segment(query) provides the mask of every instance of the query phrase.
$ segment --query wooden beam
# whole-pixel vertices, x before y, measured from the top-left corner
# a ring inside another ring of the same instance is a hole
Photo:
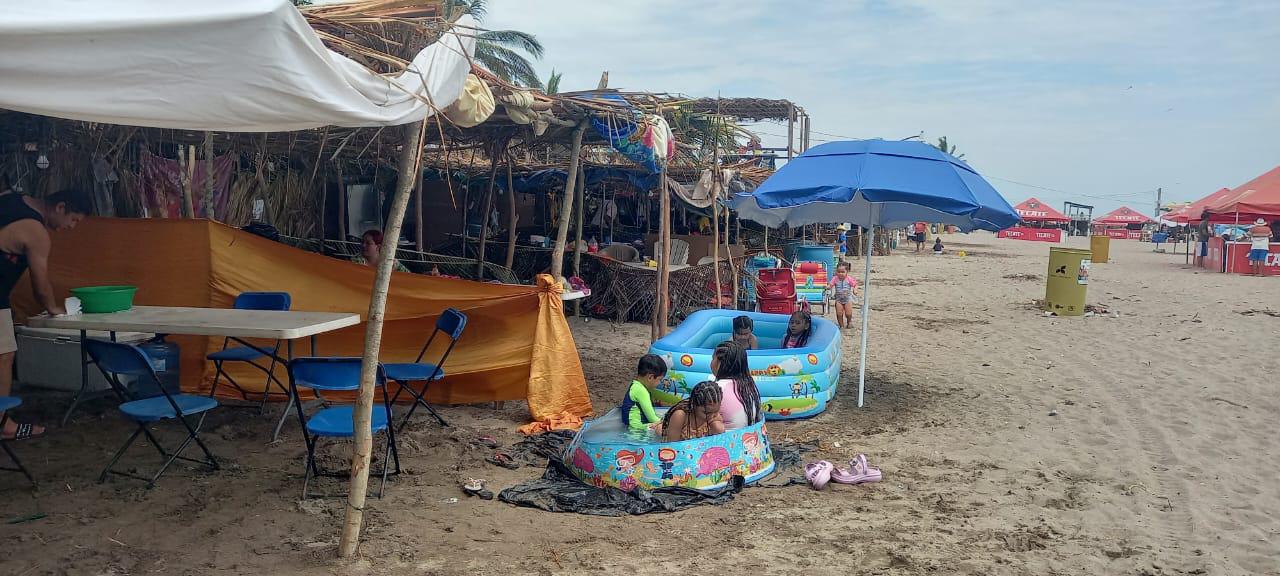
[[[579,165],[577,185],[575,187],[576,206],[575,213],[576,228],[575,237],[575,247],[573,252],[572,269],[574,276],[580,276],[582,252],[580,248],[582,244],[585,212],[585,170]],[[574,315],[580,317],[580,298],[573,301]]]
[[[487,237],[489,230],[490,213],[492,209],[493,198],[498,166],[498,154],[495,149],[491,154],[491,166],[487,191],[481,218],[482,222],[479,243],[476,274],[477,280],[484,281],[484,266],[487,261]]]
[[[206,219],[215,220],[215,206],[214,191],[215,187],[214,174],[214,160],[213,133],[206,131],[204,134],[204,139],[202,149],[204,171],[205,177],[202,202]]]

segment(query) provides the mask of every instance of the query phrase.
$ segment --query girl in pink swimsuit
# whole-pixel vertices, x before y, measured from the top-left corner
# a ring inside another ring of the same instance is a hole
[[[712,357],[711,368],[722,391],[722,399],[720,405],[720,413],[726,430],[739,429],[761,421],[762,415],[759,392],[749,370],[746,351],[741,345],[731,341],[726,341],[717,346]]]

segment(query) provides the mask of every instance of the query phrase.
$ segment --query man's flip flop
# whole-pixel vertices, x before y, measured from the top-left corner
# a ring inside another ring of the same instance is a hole
[[[510,455],[502,452],[496,452],[493,456],[486,458],[486,462],[498,466],[513,470],[519,469],[521,465],[515,461]]]
[[[805,476],[813,489],[820,490],[825,487],[832,477],[833,465],[827,461],[823,460],[807,464],[805,468]]]
[[[6,440],[20,440],[39,437],[44,435],[45,431],[38,433],[34,433],[34,428],[32,424],[18,424],[12,437],[4,438]]]

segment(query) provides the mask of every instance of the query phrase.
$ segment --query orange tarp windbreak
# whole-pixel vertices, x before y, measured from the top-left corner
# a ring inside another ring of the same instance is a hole
[[[372,268],[301,250],[207,220],[129,219],[93,218],[73,230],[53,233],[50,272],[56,295],[65,296],[76,286],[127,284],[137,286],[136,305],[230,308],[237,294],[248,291],[283,291],[291,294],[293,310],[367,313],[374,273]],[[527,398],[532,417],[546,426],[573,424],[593,413],[576,346],[563,314],[559,285],[542,277],[537,287],[486,283],[395,272],[388,296],[381,354],[382,362],[413,362],[443,309],[453,307],[469,316],[466,329],[445,365],[446,379],[429,387],[429,398],[440,403],[470,403]],[[222,348],[223,338],[173,336],[181,348],[183,389],[207,392],[214,376],[213,364],[204,360],[206,353]],[[360,356],[363,350],[364,324],[318,336],[317,354],[329,356]],[[261,390],[265,383],[261,372],[228,364],[228,370],[246,390]],[[14,293],[14,306],[20,318],[39,310],[25,280]],[[438,336],[423,361],[436,361],[449,341]],[[309,340],[294,342],[294,356],[312,355]],[[239,398],[232,386],[219,385],[220,396]],[[283,366],[276,371],[282,382],[289,382]]]

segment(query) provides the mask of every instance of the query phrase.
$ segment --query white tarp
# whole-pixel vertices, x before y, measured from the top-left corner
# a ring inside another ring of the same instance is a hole
[[[463,88],[475,47],[474,20],[467,16],[457,21],[459,26],[417,55],[408,71],[396,77],[384,77],[327,48],[297,9],[288,0],[217,0],[201,2],[162,0],[48,0],[41,2],[6,2],[0,13],[0,108],[68,119],[137,126],[232,132],[276,132],[335,125],[348,127],[394,125],[421,120],[454,102]]]

